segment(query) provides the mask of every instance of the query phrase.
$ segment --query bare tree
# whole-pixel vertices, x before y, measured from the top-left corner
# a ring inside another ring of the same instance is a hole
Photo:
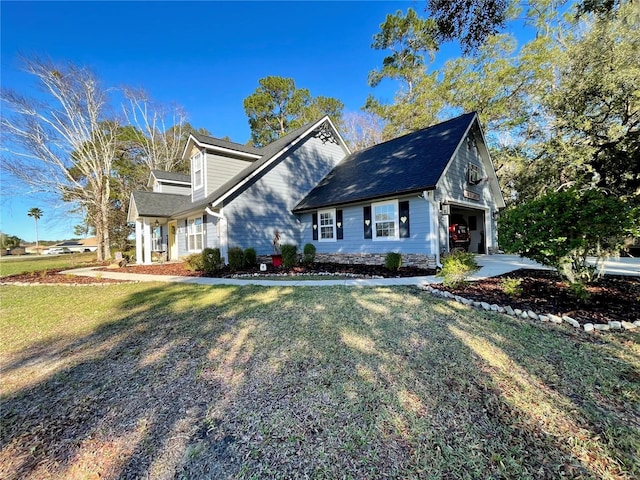
[[[85,210],[90,221],[95,226],[98,245],[98,261],[110,259],[109,219],[110,201],[110,175],[117,148],[117,121],[107,116],[108,94],[91,71],[71,63],[59,64],[37,58],[24,59],[25,70],[36,77],[46,97],[45,101],[25,97],[12,90],[2,88],[0,92],[0,100],[9,109],[3,109],[0,123],[3,135],[2,155],[0,168],[37,191],[59,194],[63,200],[71,202]]]
[[[150,170],[175,171],[180,163],[185,134],[187,133],[186,113],[178,106],[167,107],[154,102],[144,91],[125,88],[124,93],[130,104],[123,106],[124,114],[129,124],[137,129],[140,134],[137,140],[137,147],[143,152],[142,159]]]
[[[352,151],[359,151],[377,144],[383,142],[383,127],[381,118],[370,112],[346,112],[343,117],[343,127],[345,138]]]

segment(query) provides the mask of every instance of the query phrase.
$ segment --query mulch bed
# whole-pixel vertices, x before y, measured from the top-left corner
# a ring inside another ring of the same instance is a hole
[[[439,290],[446,290],[452,293],[472,300],[505,306],[510,305],[513,309],[531,310],[540,314],[546,313],[569,316],[582,323],[607,323],[612,320],[633,322],[640,319],[640,277],[605,275],[588,287],[589,298],[581,300],[572,293],[567,282],[563,281],[556,272],[541,270],[521,269],[501,276],[470,283],[463,287],[455,289],[436,286]],[[503,292],[502,281],[505,278],[521,279],[522,294],[514,296],[510,296]]]
[[[5,276],[0,278],[0,283],[17,283],[40,284],[74,284],[78,285],[119,283],[123,283],[123,280],[118,280],[103,278],[85,277],[85,276],[61,274],[60,272],[68,270],[70,268],[64,268],[60,269],[50,269],[43,271],[32,272]]]

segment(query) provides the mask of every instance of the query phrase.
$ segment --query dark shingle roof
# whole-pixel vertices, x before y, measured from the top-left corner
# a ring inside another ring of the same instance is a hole
[[[252,146],[240,144],[197,133],[192,133],[193,137],[199,142],[205,144],[238,151],[255,155],[262,155],[261,149],[258,149]]]
[[[151,174],[153,174],[156,179],[170,182],[191,183],[191,179],[189,175],[182,174],[173,172],[169,172],[158,170],[151,170]]]
[[[300,211],[379,198],[399,194],[430,189],[435,186],[476,114],[472,112],[433,126],[400,137],[352,154],[344,159],[295,207],[294,211]]]
[[[173,212],[181,209],[185,206],[191,204],[191,196],[187,195],[171,194],[155,192],[150,192],[134,191],[132,194],[139,217],[170,217]]]
[[[194,209],[203,208],[215,202],[241,182],[247,178],[266,163],[273,159],[277,154],[297,140],[303,133],[319,122],[318,120],[298,128],[261,149],[262,157],[241,171],[217,189],[204,199],[187,205],[184,209],[175,212],[176,215],[182,214]]]

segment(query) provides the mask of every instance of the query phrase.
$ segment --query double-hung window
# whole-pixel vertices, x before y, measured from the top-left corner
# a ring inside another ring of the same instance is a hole
[[[331,209],[329,210],[322,210],[318,212],[319,232],[319,241],[336,241],[336,209]]]
[[[202,250],[203,246],[203,225],[202,218],[200,215],[199,217],[189,218],[188,221],[187,231],[188,243],[188,252],[198,252]]]
[[[399,229],[398,222],[398,204],[396,200],[391,202],[382,202],[372,204],[373,216],[373,240],[393,240],[398,239],[398,233]]]
[[[153,229],[152,238],[152,251],[163,251],[162,244],[161,227],[158,226]]]
[[[191,166],[193,178],[193,186],[195,190],[203,186],[203,156],[202,152],[197,152],[191,159]]]

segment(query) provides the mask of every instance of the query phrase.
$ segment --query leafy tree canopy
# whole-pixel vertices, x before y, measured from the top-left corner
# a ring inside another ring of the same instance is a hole
[[[268,76],[259,80],[259,87],[250,95],[244,99],[244,108],[249,120],[251,132],[251,143],[257,147],[265,146],[292,130],[327,114],[338,126],[341,121],[344,105],[339,100],[329,97],[312,97],[309,90],[296,87],[294,79],[274,76]]]

